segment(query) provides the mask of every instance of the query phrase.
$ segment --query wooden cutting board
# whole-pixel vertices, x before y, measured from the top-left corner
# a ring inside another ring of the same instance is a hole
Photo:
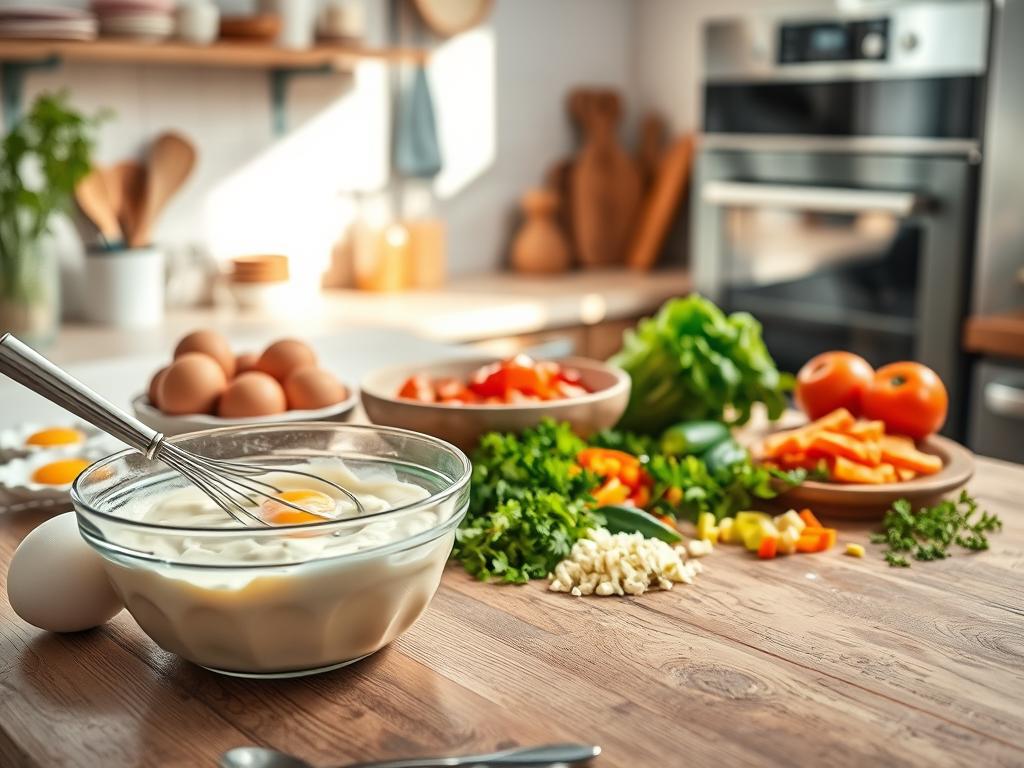
[[[653,112],[646,115],[641,122],[639,145],[637,156],[637,161],[641,176],[642,186],[645,196],[649,191],[656,178],[664,156],[667,131],[665,122],[659,114]]]
[[[569,109],[572,116],[582,129],[584,144],[572,168],[570,183],[571,216],[576,250],[580,263],[585,267],[605,267],[622,263],[641,201],[641,178],[636,164],[619,143],[615,132],[621,115],[621,100],[616,92],[608,90],[578,90],[570,94]]]
[[[631,269],[649,270],[657,259],[689,178],[695,142],[693,136],[688,134],[679,139],[663,156],[652,186],[647,195],[628,249],[627,264]]]

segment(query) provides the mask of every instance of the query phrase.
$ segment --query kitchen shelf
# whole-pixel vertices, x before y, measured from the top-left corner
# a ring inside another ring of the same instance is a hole
[[[426,55],[425,51],[413,48],[379,48],[333,45],[319,45],[303,50],[292,50],[273,47],[264,43],[222,40],[207,46],[189,45],[175,42],[149,43],[127,40],[99,39],[95,41],[46,41],[0,40],[0,62],[37,61],[55,58],[67,61],[90,62],[116,62],[237,68],[288,68],[297,69],[327,67],[344,72],[359,60],[404,61],[422,61]]]
[[[57,67],[61,62],[122,63],[266,70],[270,81],[275,133],[284,131],[284,97],[289,79],[300,75],[350,72],[357,62],[369,60],[385,62],[423,62],[428,52],[419,48],[385,47],[381,48],[323,44],[302,50],[281,49],[267,44],[244,41],[222,40],[207,46],[190,45],[177,42],[154,43],[102,38],[94,41],[78,41],[0,40],[0,68],[2,75],[5,121],[9,127],[20,115],[24,74],[32,69]]]

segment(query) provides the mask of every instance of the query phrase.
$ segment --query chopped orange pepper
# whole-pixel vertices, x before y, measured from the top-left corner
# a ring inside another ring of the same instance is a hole
[[[606,464],[609,459],[615,459],[620,468],[624,466],[633,465],[639,466],[639,459],[626,452],[612,449],[598,448],[587,448],[578,453],[577,460],[583,467],[592,468],[595,463]]]
[[[629,464],[622,466],[621,470],[618,474],[621,480],[629,486],[634,487],[640,483],[641,477],[641,470],[638,463],[636,464]]]
[[[814,553],[820,551],[821,537],[819,534],[810,534],[802,533],[796,544],[796,551],[802,553]]]
[[[636,506],[642,509],[647,507],[650,501],[650,492],[647,487],[642,486],[637,490],[636,490],[630,498]]]
[[[627,500],[630,495],[630,488],[622,483],[617,477],[611,477],[604,484],[593,493],[595,499],[598,504],[602,506],[619,504]]]
[[[763,536],[758,549],[758,557],[762,559],[771,559],[777,556],[777,537],[773,536]]]
[[[837,530],[832,528],[811,527],[807,526],[801,533],[801,540],[807,538],[809,547],[811,540],[816,541],[816,548],[808,549],[800,549],[800,544],[798,540],[798,550],[802,552],[814,552],[825,551],[834,547],[837,539]]]
[[[683,497],[683,493],[681,489],[677,487],[671,487],[665,491],[664,497],[669,503],[675,505],[679,504]]]

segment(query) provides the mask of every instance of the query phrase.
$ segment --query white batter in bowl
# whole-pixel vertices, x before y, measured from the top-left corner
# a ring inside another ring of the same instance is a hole
[[[215,458],[246,459],[260,464],[282,462],[340,484],[361,499],[362,515],[345,498],[333,499],[332,520],[247,527],[236,522],[173,472],[132,452],[123,452],[91,466],[76,482],[72,493],[82,535],[102,555],[114,586],[141,627],[160,647],[217,672],[249,676],[291,676],[325,671],[362,658],[396,639],[423,613],[435,593],[468,502],[469,461],[457,448],[427,436],[398,429],[319,423],[229,428],[173,438],[186,449]],[[294,491],[294,477],[278,486]],[[308,490],[324,495],[328,485]]]

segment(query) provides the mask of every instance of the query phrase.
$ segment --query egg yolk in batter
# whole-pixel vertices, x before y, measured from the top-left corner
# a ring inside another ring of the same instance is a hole
[[[31,477],[32,481],[39,484],[56,486],[70,484],[76,479],[78,475],[90,465],[89,461],[82,459],[64,459],[42,465],[35,470]]]
[[[278,525],[291,525],[322,522],[335,513],[336,501],[330,496],[319,491],[308,489],[292,489],[281,492],[274,497],[263,502],[261,508],[265,521]],[[284,504],[279,503],[274,499],[279,499],[301,507],[309,512],[294,509]]]
[[[26,445],[42,447],[52,447],[79,444],[84,441],[84,435],[76,429],[65,427],[51,427],[35,432],[26,439]]]

